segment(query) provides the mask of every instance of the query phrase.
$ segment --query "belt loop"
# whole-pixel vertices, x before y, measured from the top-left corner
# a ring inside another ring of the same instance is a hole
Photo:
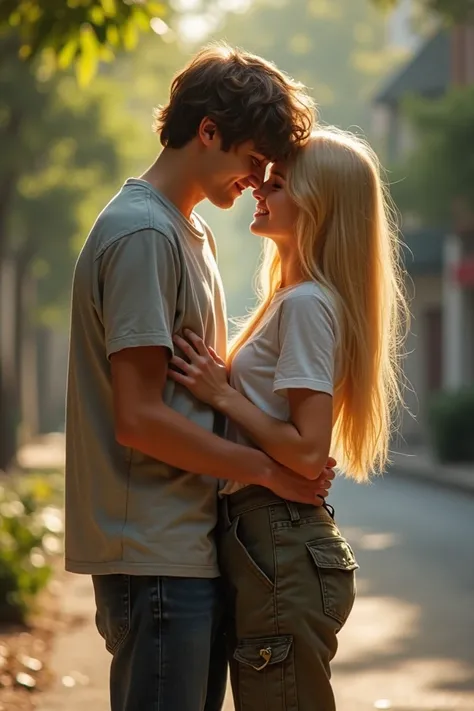
[[[300,519],[300,516],[298,508],[296,503],[288,501],[285,501],[287,507],[289,512],[290,518],[292,523],[299,523]]]
[[[225,526],[226,530],[227,529],[231,527],[231,522],[229,512],[229,496],[225,494],[222,497],[222,516]]]

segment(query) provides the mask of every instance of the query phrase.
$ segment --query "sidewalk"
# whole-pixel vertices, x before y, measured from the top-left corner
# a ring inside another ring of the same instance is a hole
[[[433,456],[430,450],[425,447],[412,448],[408,451],[398,452],[392,455],[393,462],[387,472],[387,476],[401,476],[444,487],[460,490],[474,496],[474,463],[468,464],[440,464]]]
[[[61,582],[62,587],[61,598],[61,614],[75,621],[69,630],[59,633],[55,640],[51,662],[51,666],[55,679],[53,685],[38,698],[37,711],[83,711],[86,707],[92,711],[109,711],[108,679],[110,660],[110,655],[106,652],[103,642],[95,628],[94,619],[95,610],[91,577],[67,574]]]

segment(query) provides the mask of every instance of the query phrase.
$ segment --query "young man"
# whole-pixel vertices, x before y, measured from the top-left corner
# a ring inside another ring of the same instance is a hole
[[[224,358],[227,338],[224,298],[214,255],[214,240],[208,227],[192,209],[206,197],[219,207],[229,208],[245,188],[261,184],[268,161],[285,158],[309,133],[313,117],[311,102],[300,87],[261,58],[221,45],[204,48],[173,81],[169,104],[157,113],[156,130],[165,149],[141,179],[130,179],[98,218],[80,254],[74,275],[67,408],[66,517],[66,567],[71,572],[92,574],[97,604],[97,626],[113,656],[111,671],[111,703],[113,711],[219,711],[225,684],[225,654],[211,654],[220,621],[219,576],[213,532],[216,523],[218,480],[226,478],[266,486],[282,497],[313,503],[327,492],[331,471],[312,483],[276,464],[261,451],[233,444],[214,433],[214,413],[165,376],[173,347],[172,335],[189,326]]]

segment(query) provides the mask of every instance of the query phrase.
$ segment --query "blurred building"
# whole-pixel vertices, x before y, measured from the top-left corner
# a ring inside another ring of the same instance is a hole
[[[403,238],[407,247],[405,263],[409,274],[409,288],[413,321],[406,362],[406,374],[414,392],[407,392],[407,405],[416,418],[405,416],[403,426],[403,434],[408,445],[426,441],[426,406],[432,393],[441,389],[459,389],[464,385],[474,383],[474,242],[471,222],[463,228],[458,223],[458,235],[449,229],[424,225],[409,215],[403,215]],[[474,27],[457,27],[450,30],[440,30],[421,44],[410,61],[384,84],[373,99],[373,126],[376,137],[385,147],[385,160],[389,165],[398,163],[410,152],[416,138],[401,109],[402,103],[406,96],[415,94],[434,99],[441,97],[451,86],[474,84]]]

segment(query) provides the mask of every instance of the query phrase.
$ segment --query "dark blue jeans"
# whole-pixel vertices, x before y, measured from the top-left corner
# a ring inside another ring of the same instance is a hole
[[[113,656],[110,675],[111,711],[220,711],[225,693],[227,667],[223,629],[221,581],[217,579],[208,579],[118,575],[92,576],[97,607],[96,622],[99,632],[106,642],[106,648]]]

